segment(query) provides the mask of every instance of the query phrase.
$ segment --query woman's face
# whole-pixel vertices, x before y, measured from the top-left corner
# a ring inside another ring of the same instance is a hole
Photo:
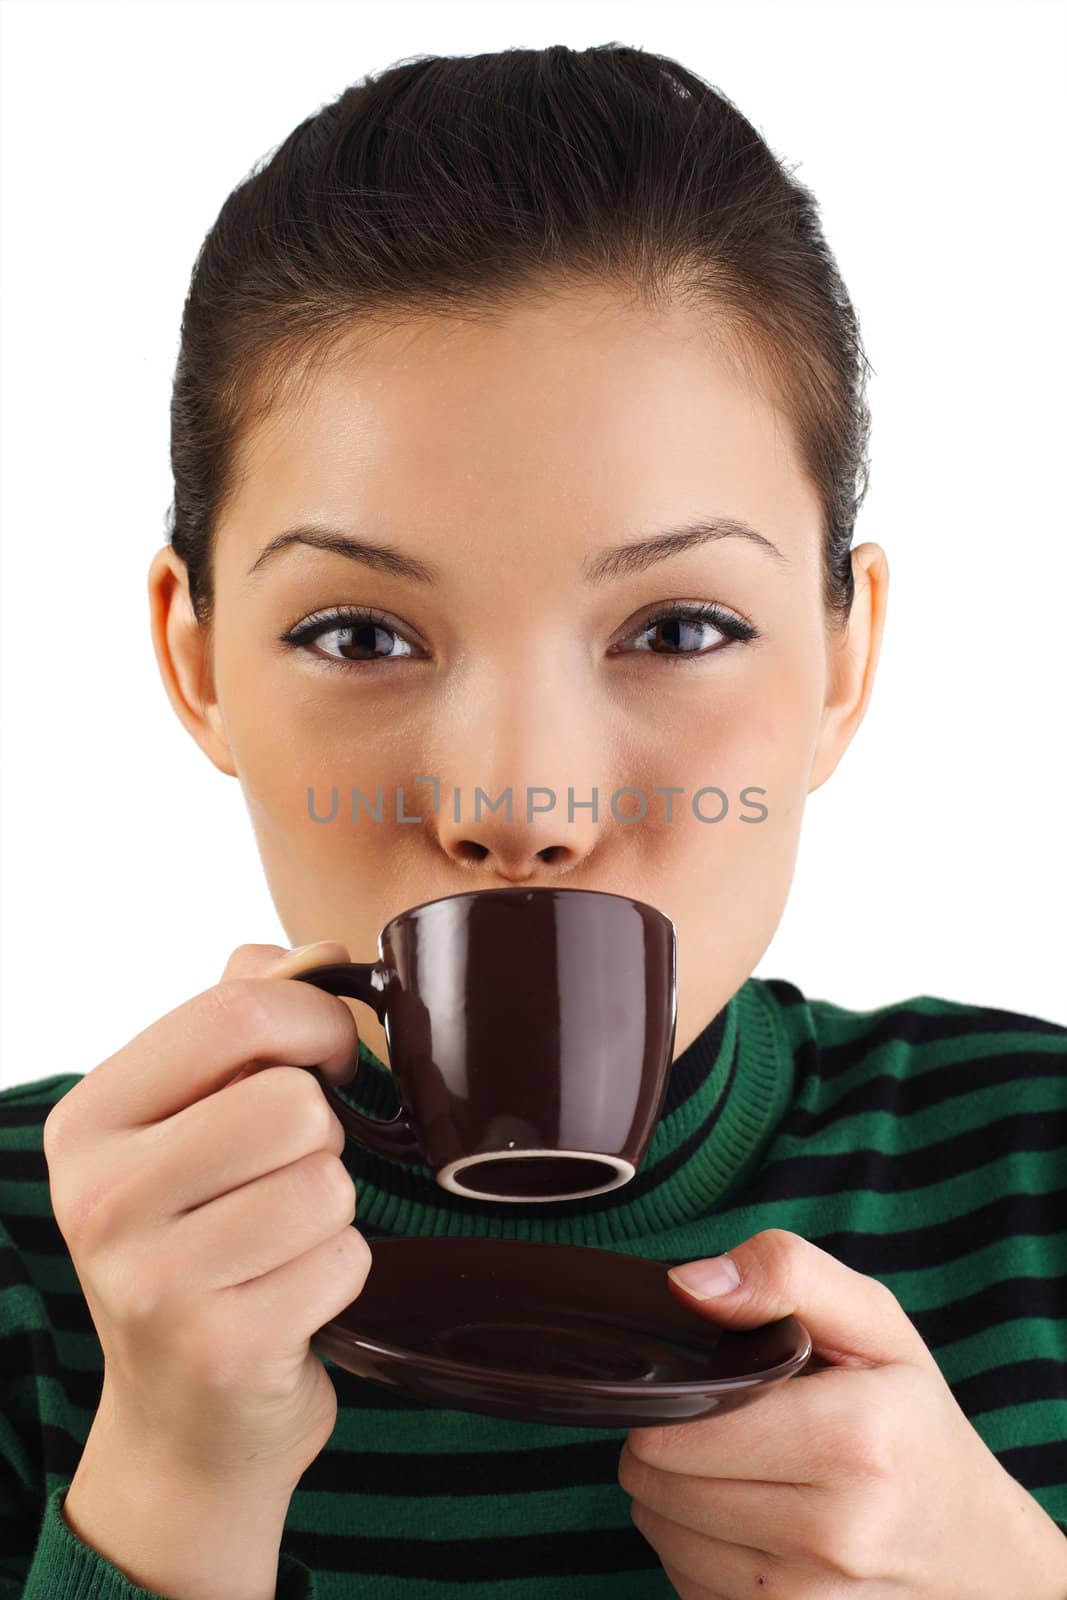
[[[707,314],[680,307],[652,315],[607,290],[584,289],[518,305],[493,323],[411,322],[350,343],[243,441],[238,489],[216,532],[214,621],[206,632],[193,621],[183,563],[164,545],[149,572],[154,646],[173,708],[218,769],[240,780],[278,915],[292,944],[337,938],[356,960],[375,960],[379,929],[405,907],[469,889],[557,885],[630,895],[666,911],[678,928],[678,1054],[755,969],[779,922],[792,878],[805,798],[831,774],[864,714],[880,647],[888,577],[883,551],[871,543],[853,551],[856,597],[847,635],[829,631],[821,595],[820,502],[800,467],[787,421],[710,336]],[[717,519],[750,527],[759,537],[728,535],[655,547],[663,531]],[[350,553],[293,540],[265,555],[279,534],[314,523],[352,541]],[[368,1008],[350,1001],[362,1038],[386,1060],[385,1033]],[[656,615],[702,604],[722,608],[718,622]],[[360,559],[357,541],[388,549],[414,565]],[[377,621],[328,618],[344,607],[373,607]],[[609,549],[642,544],[641,559],[608,559]],[[317,638],[291,635],[318,617]]]

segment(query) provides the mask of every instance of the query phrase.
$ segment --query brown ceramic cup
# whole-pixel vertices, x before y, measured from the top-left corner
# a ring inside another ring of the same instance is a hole
[[[383,1024],[401,1107],[390,1121],[370,1117],[352,1107],[315,1071],[333,1109],[348,1135],[383,1157],[431,1168],[440,1187],[463,1197],[506,1202],[554,1201],[593,1197],[631,1181],[652,1138],[666,1092],[676,1029],[676,934],[672,919],[650,905],[622,895],[581,889],[538,888],[473,891],[426,902],[397,914],[379,934],[379,960],[324,965],[296,974],[295,979],[369,1003]]]

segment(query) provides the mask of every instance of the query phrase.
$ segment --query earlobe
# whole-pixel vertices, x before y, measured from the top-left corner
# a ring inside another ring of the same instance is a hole
[[[866,543],[851,551],[855,592],[847,629],[834,635],[828,647],[827,690],[808,791],[813,792],[831,776],[864,717],[871,696],[881,647],[888,596],[889,569],[884,550],[875,543]]]
[[[148,572],[148,590],[153,647],[165,689],[176,715],[216,767],[229,776],[237,776],[215,693],[212,657],[213,632],[197,620],[189,592],[186,565],[169,544],[164,546],[154,556]]]

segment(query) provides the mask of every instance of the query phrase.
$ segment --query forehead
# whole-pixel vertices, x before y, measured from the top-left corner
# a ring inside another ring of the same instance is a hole
[[[446,531],[454,543],[479,526],[495,533],[596,540],[670,518],[708,513],[740,516],[800,541],[819,522],[819,501],[800,464],[791,425],[711,312],[677,304],[653,312],[609,291],[584,288],[520,301],[487,317],[430,317],[356,326],[321,360],[283,387],[269,415],[250,429],[238,451],[238,487],[225,518],[243,552],[253,552],[272,531],[305,518],[356,519],[367,531],[422,530],[431,545]]]

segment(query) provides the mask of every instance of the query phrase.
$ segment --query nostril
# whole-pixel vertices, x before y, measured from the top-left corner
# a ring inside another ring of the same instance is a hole
[[[461,859],[482,861],[489,854],[488,848],[474,841],[464,840],[459,842],[456,848]]]

